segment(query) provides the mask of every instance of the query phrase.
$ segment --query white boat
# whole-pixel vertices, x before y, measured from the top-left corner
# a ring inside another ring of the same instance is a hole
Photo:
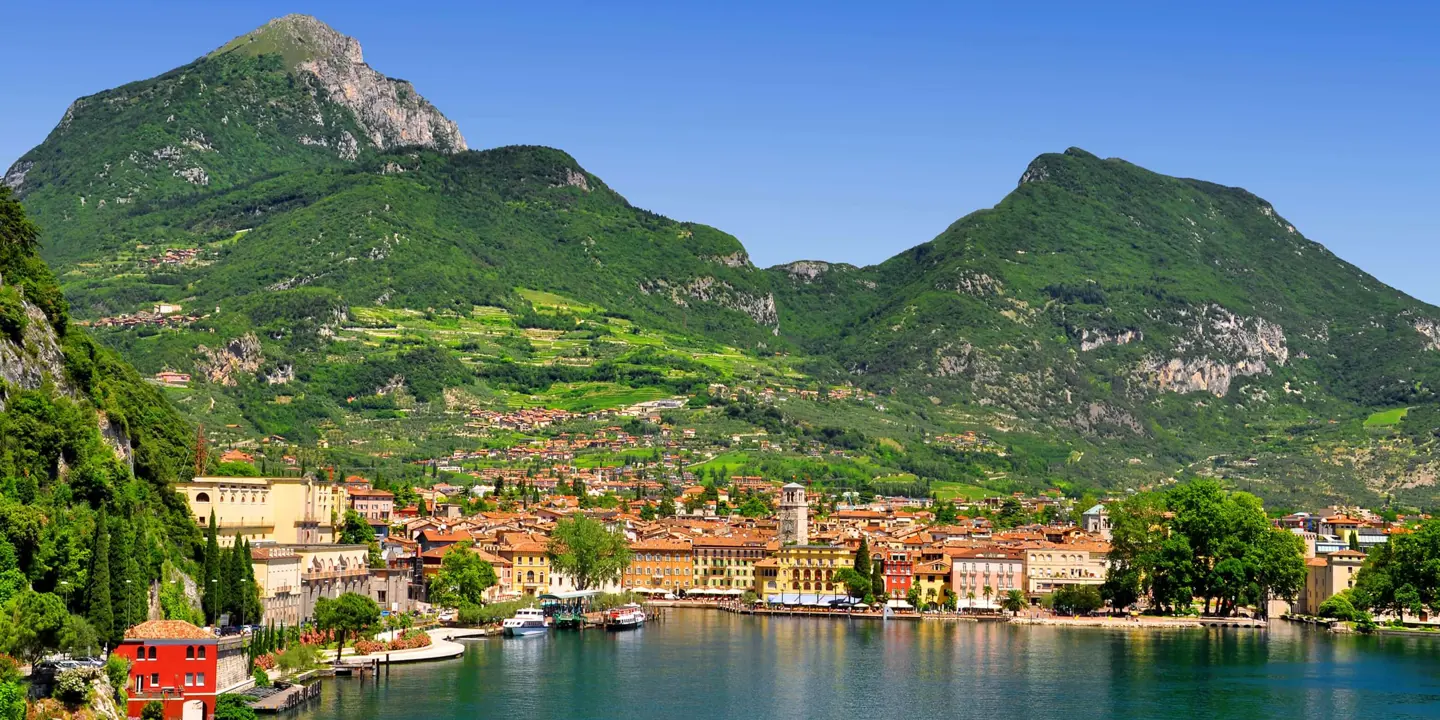
[[[642,607],[637,604],[627,604],[609,611],[605,618],[605,625],[607,629],[618,630],[639,627],[645,622],[646,615]]]
[[[535,608],[522,608],[517,611],[514,616],[503,621],[502,626],[504,636],[515,637],[543,634],[548,630],[547,621],[542,610]]]

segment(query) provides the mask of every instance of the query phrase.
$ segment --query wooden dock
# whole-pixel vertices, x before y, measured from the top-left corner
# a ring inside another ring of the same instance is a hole
[[[274,714],[286,711],[302,705],[311,700],[319,697],[321,685],[319,681],[306,685],[300,684],[290,685],[250,703],[250,707],[258,713]]]

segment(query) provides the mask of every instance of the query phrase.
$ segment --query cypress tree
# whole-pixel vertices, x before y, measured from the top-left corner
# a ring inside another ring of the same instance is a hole
[[[243,614],[247,622],[259,623],[263,612],[258,600],[258,585],[255,578],[252,553],[250,544],[246,538],[243,543],[240,565],[242,577]]]
[[[220,597],[221,553],[218,542],[218,530],[215,516],[212,509],[208,528],[202,575],[202,609],[209,623],[215,623],[221,612]]]
[[[118,517],[110,522],[109,563],[111,586],[110,592],[114,631],[118,635],[131,625],[130,587],[135,581],[126,573],[133,560],[133,549],[132,536],[125,522]]]
[[[872,577],[870,555],[868,548],[868,540],[862,537],[861,542],[856,552],[854,563],[854,570],[868,580]]]
[[[234,624],[238,622],[241,615],[241,603],[243,599],[241,588],[242,575],[239,565],[241,546],[240,539],[237,535],[233,540],[230,548],[224,552],[222,562],[220,587],[221,591],[221,613],[227,613],[231,616],[229,620],[230,624]]]
[[[110,571],[110,542],[107,512],[102,508],[96,519],[94,541],[92,547],[92,560],[87,597],[87,618],[99,638],[106,642],[111,642],[114,638],[114,618],[111,595],[112,587]]]

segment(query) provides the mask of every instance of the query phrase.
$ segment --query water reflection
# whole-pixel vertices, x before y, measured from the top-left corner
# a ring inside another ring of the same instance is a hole
[[[461,660],[394,669],[382,682],[332,681],[304,720],[364,718],[625,718],[735,719],[861,717],[871,719],[933,717],[1196,718],[1271,718],[1440,717],[1440,638],[1340,637],[1279,624],[1267,632],[1225,630],[1117,631],[1010,626],[999,624],[742,617],[705,611],[676,611],[666,622],[627,632],[558,633],[546,637],[475,641]]]

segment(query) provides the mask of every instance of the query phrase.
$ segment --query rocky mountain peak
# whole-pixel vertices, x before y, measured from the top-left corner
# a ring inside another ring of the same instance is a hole
[[[420,146],[451,152],[466,151],[467,145],[456,124],[447,118],[406,81],[387,77],[365,63],[360,43],[312,16],[293,14],[271,20],[259,28],[233,40],[212,53],[212,57],[229,53],[253,55],[279,54],[289,69],[311,84],[312,93],[350,109],[373,147],[382,150],[403,146]]]

